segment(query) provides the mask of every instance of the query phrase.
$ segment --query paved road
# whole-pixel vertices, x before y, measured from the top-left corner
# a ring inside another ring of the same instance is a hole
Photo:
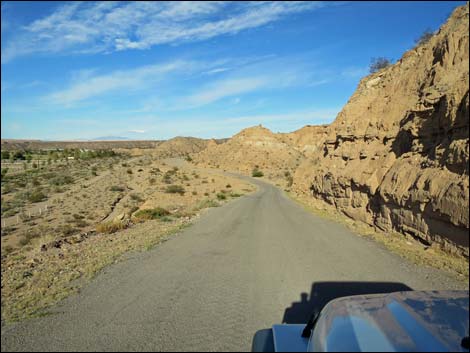
[[[405,262],[373,242],[356,236],[341,225],[311,215],[286,197],[277,188],[257,180],[259,191],[221,207],[212,209],[191,227],[150,251],[133,255],[127,260],[109,267],[77,295],[69,298],[52,310],[56,314],[2,327],[1,350],[112,350],[127,351],[146,350],[150,351],[169,350],[189,351],[208,350],[250,350],[252,337],[255,331],[283,321],[294,322],[314,298],[305,298],[300,302],[301,293],[310,293],[311,288],[328,288],[330,281],[390,281],[403,283],[414,289],[448,289],[462,287],[438,271],[417,267]]]

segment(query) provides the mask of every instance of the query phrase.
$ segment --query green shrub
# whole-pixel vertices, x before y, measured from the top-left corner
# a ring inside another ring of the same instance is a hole
[[[226,199],[226,195],[223,193],[217,193],[216,197],[217,197],[218,200],[224,200]]]
[[[35,203],[43,201],[48,198],[47,197],[41,190],[37,189],[28,195],[28,201]]]
[[[56,186],[60,186],[73,183],[74,181],[74,179],[69,175],[60,175],[49,179],[49,184],[52,185]]]
[[[185,193],[185,189],[182,186],[178,185],[169,185],[165,190],[166,193],[177,193],[181,195],[183,195]]]
[[[264,175],[262,171],[261,171],[256,167],[255,167],[252,172],[252,177],[263,177]]]
[[[243,194],[231,192],[230,195],[231,197],[236,198],[243,196]]]
[[[170,215],[170,212],[163,208],[159,207],[156,208],[141,210],[135,213],[134,217],[140,220],[145,220],[158,219],[162,217]]]

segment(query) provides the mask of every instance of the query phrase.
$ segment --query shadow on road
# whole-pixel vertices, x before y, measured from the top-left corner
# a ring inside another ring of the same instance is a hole
[[[286,309],[281,323],[292,324],[300,324],[307,323],[313,314],[319,313],[328,302],[334,299],[342,297],[356,295],[373,294],[388,293],[402,291],[410,291],[412,289],[404,284],[396,282],[317,282],[312,284],[310,298],[306,292],[301,293],[299,302],[293,302],[291,306]]]

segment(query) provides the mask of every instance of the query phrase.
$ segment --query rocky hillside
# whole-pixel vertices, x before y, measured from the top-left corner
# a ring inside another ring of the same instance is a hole
[[[248,174],[257,166],[263,171],[265,175],[273,178],[280,177],[287,171],[292,171],[303,161],[303,154],[288,142],[288,137],[275,134],[269,130],[260,125],[243,130],[225,143],[218,144],[212,143],[204,150],[200,153],[194,156],[194,160],[197,164],[206,166],[219,168],[234,171],[239,171]]]
[[[468,4],[455,10],[447,22],[429,41],[407,52],[396,64],[364,78],[351,98],[332,124],[326,128],[317,127],[298,140],[293,139],[293,144],[309,146],[305,151],[310,152],[309,157],[297,170],[294,179],[294,186],[298,192],[308,193],[316,199],[339,210],[350,217],[366,222],[386,231],[396,231],[411,235],[425,243],[438,242],[449,250],[468,255],[469,237],[469,15]]]
[[[209,140],[202,139],[190,137],[176,137],[165,141],[155,148],[152,154],[159,158],[180,157],[185,157],[191,154],[200,152],[206,148],[209,144]]]

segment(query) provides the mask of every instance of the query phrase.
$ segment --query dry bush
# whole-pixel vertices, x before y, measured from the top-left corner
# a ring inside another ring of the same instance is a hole
[[[121,221],[110,221],[102,223],[101,223],[96,226],[96,230],[98,233],[102,233],[109,234],[125,229],[127,227],[126,223],[125,223]]]

